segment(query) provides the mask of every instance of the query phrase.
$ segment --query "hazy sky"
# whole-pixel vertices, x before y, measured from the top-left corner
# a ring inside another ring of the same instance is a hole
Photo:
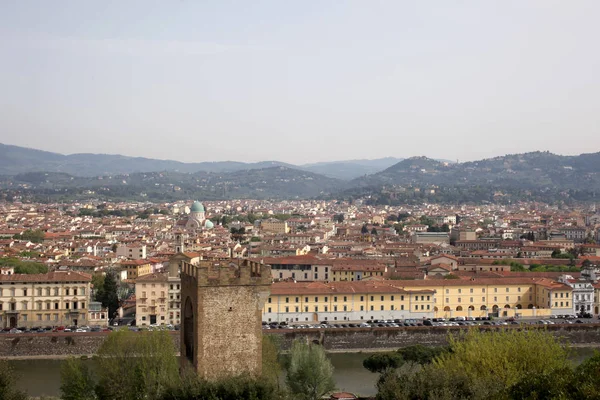
[[[188,161],[240,160],[249,161],[272,159],[296,163],[357,158],[426,156],[464,161],[517,152],[544,150],[565,154],[600,151],[600,1],[503,0],[493,1],[326,1],[189,1],[0,0],[0,142],[66,153],[82,152],[111,153]]]

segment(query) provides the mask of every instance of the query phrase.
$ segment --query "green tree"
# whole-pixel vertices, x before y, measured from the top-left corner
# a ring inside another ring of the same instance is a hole
[[[520,394],[523,389],[517,389],[525,377],[552,375],[569,369],[568,351],[556,337],[544,330],[504,330],[483,332],[472,330],[449,338],[450,349],[434,357],[432,363],[425,365],[417,371],[400,369],[383,374],[378,384],[379,392],[377,398],[382,400],[393,399],[509,399],[510,390],[518,390]],[[533,381],[526,384],[532,386],[538,382]]]
[[[504,386],[509,387],[519,381],[523,375],[528,374],[549,372],[569,366],[568,355],[568,350],[563,347],[559,340],[549,333],[538,330],[507,330],[489,332],[469,331],[462,336],[450,336],[450,344],[451,352],[442,354],[434,361],[433,365],[436,370],[464,374],[471,380],[493,380],[500,381]]]
[[[290,391],[294,394],[295,398],[305,400],[316,400],[335,389],[335,384],[333,378],[333,368],[322,347],[317,345],[304,343],[300,341],[294,341],[291,348],[289,364],[287,368],[286,384]]]
[[[61,384],[60,388],[62,400],[92,400],[96,399],[95,388],[95,383],[87,366],[81,359],[71,358],[65,360],[61,367]]]
[[[574,379],[574,374],[572,368],[564,368],[542,374],[527,374],[517,383],[510,389],[508,397],[512,399],[535,400],[543,400],[547,399],[562,400],[572,400],[577,398],[575,395],[577,389],[572,386]],[[585,397],[589,399],[594,397]]]
[[[29,397],[25,393],[20,391],[15,388],[16,384],[16,378],[17,378],[13,369],[8,362],[8,361],[0,359],[0,399],[5,400],[25,400]]]
[[[373,373],[382,373],[389,369],[395,369],[399,367],[404,364],[404,360],[401,355],[397,352],[390,352],[388,353],[376,353],[371,355],[364,360],[363,361],[363,367]]]
[[[48,268],[44,265],[39,263],[33,262],[19,262],[14,269],[16,274],[44,274],[48,272]]]
[[[363,225],[361,229],[361,234],[365,235],[366,234],[368,233],[368,229],[366,225]]]
[[[99,273],[97,274],[92,275],[92,283],[94,296],[93,300],[102,302],[105,296],[104,293],[104,285],[105,279],[104,275],[103,275]]]
[[[165,331],[147,332],[141,335],[126,330],[112,332],[104,342],[98,351],[97,364],[98,383],[96,387],[96,393],[99,400],[118,400],[159,399],[168,387],[180,384],[179,367],[175,352],[174,344],[169,333]]]
[[[335,214],[333,217],[333,221],[337,223],[342,223],[344,220],[344,214],[340,213],[341,214]]]
[[[398,222],[400,222],[404,221],[404,220],[409,218],[411,215],[407,213],[399,213],[397,218]]]
[[[371,235],[377,235],[377,230],[374,226],[374,228],[372,228],[371,233]]]
[[[254,378],[247,375],[235,376],[222,379],[215,381],[204,381],[192,373],[185,376],[180,384],[174,384],[167,388],[163,395],[161,396],[161,400],[252,400],[278,400],[283,399],[280,393],[272,383],[263,378]]]
[[[117,276],[115,270],[109,269],[104,277],[104,281],[102,297],[98,299],[102,302],[103,307],[108,308],[109,314],[109,318],[112,318],[119,307],[117,280]]]
[[[21,235],[18,234],[14,236],[15,239],[33,242],[34,243],[41,243],[43,240],[45,236],[44,232],[38,229],[39,230],[33,230],[29,229],[20,234]]]
[[[282,369],[282,366],[280,360],[280,348],[279,337],[274,335],[263,335],[262,346],[262,377],[273,384],[275,386],[279,387],[279,380]]]
[[[595,351],[593,356],[584,361],[575,369],[574,376],[574,381],[572,387],[573,399],[600,399],[600,380],[598,379],[600,376],[600,352]]]
[[[251,213],[248,213],[247,215],[247,219],[250,224],[254,224],[254,223],[258,218],[255,214]]]

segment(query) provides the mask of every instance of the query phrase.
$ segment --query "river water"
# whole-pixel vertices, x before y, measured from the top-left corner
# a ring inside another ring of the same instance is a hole
[[[31,396],[60,396],[60,370],[63,360],[45,360],[11,360],[10,364],[14,367],[19,376],[18,387],[26,392]],[[335,370],[334,376],[338,390],[350,392],[367,396],[376,394],[375,386],[378,376],[366,370],[362,365],[363,360],[370,354],[364,353],[333,353],[329,355]],[[578,364],[594,353],[594,348],[573,348],[572,359]],[[93,364],[94,360],[85,361]]]

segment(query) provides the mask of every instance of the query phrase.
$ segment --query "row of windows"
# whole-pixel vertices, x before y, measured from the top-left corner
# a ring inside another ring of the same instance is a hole
[[[166,284],[160,284],[159,287],[164,289],[165,287],[166,289]],[[146,288],[147,286],[147,284],[143,283],[141,284],[142,288]],[[157,287],[156,286],[156,284],[152,283],[151,286],[153,288]],[[179,289],[179,285],[177,285],[178,290]]]
[[[39,321],[45,320],[46,321],[58,321],[59,319],[59,314],[54,313],[56,314],[36,314],[36,320]],[[26,322],[30,319],[29,318],[27,314],[23,314],[19,316],[18,315],[18,320],[25,322]],[[81,314],[79,317],[80,320],[85,320],[86,318],[85,314]],[[2,320],[2,316],[0,316],[0,323]]]
[[[415,310],[431,310],[431,305],[415,305]],[[297,313],[301,311],[299,306],[295,306],[293,311],[290,311],[290,307],[284,307],[285,313],[293,312]],[[343,306],[343,309],[338,309],[338,306],[333,306],[332,312],[336,312],[341,311],[347,312],[348,310],[347,306]],[[405,309],[404,305],[400,305],[400,307],[396,309],[395,305],[391,305],[389,309],[390,311],[399,310],[403,311]],[[329,312],[330,310],[328,306],[323,306],[322,312]],[[318,312],[320,311],[319,306],[314,306],[313,311]],[[304,306],[303,312],[309,312],[309,306]],[[380,311],[385,311],[384,304],[380,306]],[[272,308],[268,306],[267,311],[268,313],[272,313]],[[365,306],[361,305],[360,307],[360,311],[365,311]],[[375,311],[375,308],[372,304],[370,307],[370,311]]]
[[[308,277],[308,273],[304,273],[304,279],[306,280],[310,279]],[[314,279],[316,280],[320,279],[318,277],[318,273],[315,273],[314,275]],[[329,279],[329,274],[327,273],[325,273],[325,275],[324,279],[327,280]],[[279,274],[279,278],[282,279],[284,278],[283,273],[280,272]],[[292,273],[292,279],[296,279],[296,274],[294,273]]]
[[[474,288],[469,288],[469,293],[474,293]],[[457,290],[460,295],[462,293],[462,289],[458,288]],[[509,289],[508,287],[504,289],[507,293],[511,291]],[[483,288],[481,290],[482,293],[485,293],[487,289]],[[517,287],[517,292],[521,292],[521,287]],[[496,293],[498,292],[498,288],[494,288],[494,293]],[[450,293],[450,289],[446,289],[446,294],[448,294]],[[527,288],[528,290],[531,288]]]
[[[35,309],[38,310],[46,309],[47,310],[56,309],[54,310],[60,309],[60,302],[43,302],[39,301],[35,303]],[[84,302],[64,302],[64,309],[85,309],[86,303]],[[15,311],[17,310],[17,302],[8,302],[6,310]],[[29,302],[25,301],[22,301],[20,310],[29,310]],[[0,311],[4,309],[4,304],[0,301]]]
[[[141,298],[146,298],[147,296],[147,292],[143,291],[142,294]],[[165,293],[166,292],[162,291],[160,293],[160,298],[165,298]],[[151,296],[155,297],[157,292],[153,291],[151,292]]]
[[[142,321],[146,321],[147,319],[147,317],[146,316],[142,316],[141,319]],[[160,319],[164,321],[165,320],[165,316],[161,316]]]
[[[494,303],[498,301],[498,297],[494,295],[493,299]],[[450,303],[450,298],[447,297],[446,299],[445,297],[446,303]],[[460,298],[457,298],[457,302],[460,303],[462,302],[462,298],[458,297]],[[482,297],[481,300],[481,302],[486,302],[486,297]],[[510,296],[506,296],[505,299],[506,301],[510,301]],[[474,298],[472,297],[468,298],[470,299],[469,302],[474,302]],[[517,301],[521,301],[521,296],[517,296]],[[529,298],[530,302],[531,301],[533,296],[530,295]]]
[[[25,296],[32,295],[34,291],[30,291],[28,288],[24,288],[19,291],[15,288],[8,289],[4,289],[0,288],[0,296],[9,296],[13,297],[18,296]],[[52,296],[59,296],[61,291],[59,287],[53,288],[37,288],[35,292],[37,296]],[[85,286],[80,288],[64,288],[64,295],[68,296],[73,295],[73,296],[84,295],[86,294],[86,290]]]
[[[431,301],[431,295],[420,295],[422,296],[415,295],[414,298],[415,301],[419,301],[419,296],[421,301]],[[390,295],[389,298],[390,301],[395,301],[395,295]],[[317,303],[319,302],[319,296],[314,296],[314,302]],[[325,296],[322,302],[329,302],[329,297]],[[338,296],[333,296],[333,302],[338,302]],[[343,295],[343,302],[348,302],[348,297]],[[386,301],[386,296],[380,296],[380,301]],[[290,303],[290,297],[285,297],[285,303]],[[304,302],[309,304],[309,297],[304,297]],[[405,300],[405,295],[400,295],[399,297],[401,301]],[[295,297],[295,301],[297,304],[300,300],[300,297]],[[370,296],[370,301],[375,301],[375,296]],[[364,301],[364,296],[360,296],[360,302]],[[272,303],[272,299],[270,296],[268,299],[268,303]]]
[[[563,302],[561,300],[560,305],[560,307],[569,307],[569,302],[565,302],[567,303],[563,306]],[[555,302],[555,307],[559,307],[559,302]],[[588,305],[588,309],[589,311],[589,307]]]

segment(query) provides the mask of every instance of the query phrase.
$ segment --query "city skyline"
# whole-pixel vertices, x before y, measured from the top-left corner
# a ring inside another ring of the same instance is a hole
[[[560,2],[537,1],[470,4],[363,3],[359,2],[283,4],[271,1],[260,4],[179,2],[166,4],[135,1],[94,4],[64,1],[56,3],[21,2],[3,5],[0,20],[0,48],[6,61],[0,66],[0,82],[4,89],[0,101],[0,142],[67,154],[78,153],[105,153],[191,162],[228,160],[247,161],[276,160],[298,164],[328,161],[426,155],[431,158],[467,161],[538,150],[570,155],[600,150],[598,106],[600,81],[596,73],[600,57],[593,49],[600,30],[594,19],[600,4],[590,1],[567,6]]]

